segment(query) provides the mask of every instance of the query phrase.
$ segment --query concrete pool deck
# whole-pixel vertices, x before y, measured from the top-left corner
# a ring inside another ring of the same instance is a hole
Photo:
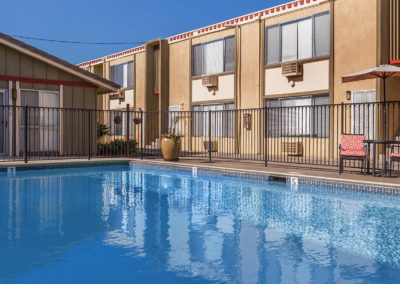
[[[265,167],[263,162],[228,160],[222,160],[214,159],[212,163],[208,163],[204,158],[182,158],[176,162],[167,162],[159,158],[147,158],[142,160],[135,158],[96,158],[89,160],[77,159],[55,160],[46,160],[30,161],[26,164],[22,161],[13,161],[0,163],[0,171],[6,171],[8,167],[16,167],[17,171],[42,168],[57,168],[86,167],[108,165],[114,165],[132,162],[133,163],[152,165],[159,165],[166,168],[175,166],[185,168],[191,168],[195,167],[206,170],[226,171],[239,173],[256,174],[269,176],[280,179],[296,178],[301,179],[309,179],[315,181],[321,181],[333,183],[338,183],[378,187],[392,188],[400,190],[400,178],[396,175],[393,177],[375,177],[370,174],[365,176],[361,175],[359,171],[346,171],[340,176],[337,169],[333,168],[309,168],[290,167],[290,165],[279,166],[273,165]]]

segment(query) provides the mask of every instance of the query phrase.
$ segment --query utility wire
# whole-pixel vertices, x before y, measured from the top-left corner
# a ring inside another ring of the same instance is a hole
[[[48,39],[32,37],[27,36],[15,35],[10,35],[13,37],[26,39],[42,41],[53,42],[59,43],[78,44],[98,45],[126,45],[143,44],[147,42],[90,42],[72,41],[62,40]]]

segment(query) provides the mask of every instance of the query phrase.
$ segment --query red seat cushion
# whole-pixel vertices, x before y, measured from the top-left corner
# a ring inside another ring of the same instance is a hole
[[[365,143],[364,145],[365,136],[363,135],[342,135],[341,138],[341,148],[340,155],[342,156],[365,157],[367,156],[365,149]]]
[[[361,157],[365,157],[368,155],[363,151],[353,151],[347,150],[349,151],[341,151],[340,154],[342,156],[348,156]]]
[[[391,155],[390,153],[390,158],[395,157],[396,158],[400,158],[400,153],[392,153]]]

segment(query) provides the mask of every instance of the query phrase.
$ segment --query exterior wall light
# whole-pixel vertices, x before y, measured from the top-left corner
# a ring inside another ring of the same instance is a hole
[[[347,100],[351,100],[351,91],[346,91],[346,98]]]

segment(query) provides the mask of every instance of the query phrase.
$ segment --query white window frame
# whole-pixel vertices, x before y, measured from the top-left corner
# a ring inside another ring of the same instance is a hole
[[[175,118],[176,117],[182,114],[179,112],[181,112],[182,106],[180,105],[170,105],[168,108],[169,113],[168,118],[168,130],[171,134],[172,132],[172,123]],[[181,131],[181,126],[179,122],[176,125],[175,132],[176,130],[175,134],[182,134]]]
[[[368,90],[362,90],[352,91],[352,104],[353,102],[351,117],[352,115],[351,122],[351,134],[360,134],[365,135],[366,139],[371,139],[369,140],[375,139],[376,135],[376,124],[377,120],[376,116],[377,112],[377,105],[375,105],[376,101],[376,89],[372,89]],[[360,114],[361,112],[365,111],[365,104],[371,103],[372,109],[367,109],[367,113],[364,113],[361,117]],[[365,118],[366,114],[368,117],[368,123],[366,127],[363,119],[363,121],[355,121],[360,117]],[[371,99],[367,98],[365,95],[372,92],[375,94],[375,98]],[[355,97],[360,94],[360,98],[365,99],[361,101],[356,101]],[[361,123],[363,123],[364,125],[362,133],[360,131]],[[357,104],[362,104],[359,108]]]
[[[233,115],[234,110],[225,109],[227,105],[234,105],[234,102],[228,102],[226,103],[220,103],[200,104],[192,105],[197,107],[201,107],[201,111],[195,111],[194,114],[198,116],[193,120],[195,124],[196,123],[202,123],[201,128],[199,129],[202,133],[194,133],[193,137],[208,137],[209,129],[209,121],[208,112],[211,111],[211,120],[218,120],[216,121],[222,123],[212,126],[212,136],[220,138],[233,138],[235,134],[234,135],[235,122],[234,115],[232,118],[232,124],[233,129],[225,128],[223,123],[229,121],[229,116],[225,117],[223,115]],[[193,125],[192,129],[197,129],[197,127]],[[222,106],[222,109],[217,109],[217,108]]]
[[[111,69],[112,67],[116,68],[119,66],[121,66],[123,75],[122,76],[122,82],[121,89],[133,88],[135,84],[135,79],[134,81],[135,73],[135,62],[134,60],[131,60],[117,64],[109,66],[109,73],[111,76]],[[132,74],[133,78],[131,78],[132,80],[132,85],[130,86],[128,86],[129,79],[128,76],[129,73],[128,70],[129,63],[132,63]],[[110,80],[116,83],[117,83],[116,80],[112,80],[115,78],[110,78]]]
[[[210,41],[199,43],[192,46],[200,45],[201,47],[201,71],[201,75],[195,75],[198,76],[206,76],[223,73],[229,72],[233,72],[231,71],[226,71],[225,61],[226,53],[225,55],[226,48],[225,43],[226,45],[226,39],[229,38],[235,37],[235,35],[231,35],[221,38]],[[215,42],[219,42],[217,41],[222,41],[222,71],[220,72],[214,73],[210,73],[206,74],[205,71],[205,64],[206,60],[205,56],[204,47],[206,45]],[[192,77],[196,77],[193,74],[193,65],[191,68]],[[235,67],[236,65],[236,57],[235,59]],[[235,52],[236,50],[236,45],[235,47]]]
[[[0,89],[0,93],[4,94],[3,95],[3,100],[0,104],[0,105],[4,106],[3,109],[3,115],[4,117],[0,119],[3,119],[3,152],[0,152],[0,156],[7,155],[9,150],[8,145],[9,147],[9,112],[8,107],[4,107],[9,105],[8,100],[8,90],[4,89]]]
[[[61,111],[60,113],[61,98],[60,91],[54,91],[30,89],[19,89],[19,96],[22,96],[21,91],[36,92],[38,93],[38,105],[33,107],[46,108],[50,108],[48,109],[54,108],[58,109],[58,119],[57,117],[58,122],[57,126],[47,126],[47,128],[41,125],[42,123],[42,112],[40,113],[40,117],[38,126],[34,125],[29,128],[39,129],[39,136],[40,140],[39,144],[39,149],[33,149],[33,151],[44,151],[61,152],[61,136],[62,138],[61,130],[62,132],[61,125]],[[52,130],[50,129],[56,130],[57,136],[57,141],[55,149],[45,149],[44,146],[45,146],[44,141],[41,140],[43,137],[42,131],[48,130]],[[49,93],[58,95],[58,106],[54,107],[51,107],[40,105],[40,98],[43,93]],[[19,119],[19,125],[18,127],[19,131],[16,131],[16,135],[17,141],[21,141],[19,138],[20,131],[24,129],[23,124],[24,122]],[[24,107],[22,104],[20,110],[22,113]],[[19,147],[19,151],[23,151],[23,148]],[[21,102],[21,98],[19,98],[19,102]]]
[[[328,11],[324,11],[326,12],[323,12],[304,17],[294,20],[269,26],[266,26],[264,32],[266,37],[268,28],[271,28],[279,26],[279,63],[274,63],[268,64],[267,51],[267,44],[264,53],[265,51],[265,65],[271,65],[283,63],[289,61],[283,61],[282,58],[282,26],[287,25],[293,23],[297,23],[303,21],[307,19],[311,19],[312,29],[312,56],[309,58],[303,58],[299,59],[299,55],[298,34],[298,26],[297,29],[297,59],[293,60],[294,61],[302,60],[327,56],[330,54],[325,55],[321,55],[317,56],[316,54],[315,45],[315,23],[314,18],[317,16],[327,15],[332,16],[330,12]]]

